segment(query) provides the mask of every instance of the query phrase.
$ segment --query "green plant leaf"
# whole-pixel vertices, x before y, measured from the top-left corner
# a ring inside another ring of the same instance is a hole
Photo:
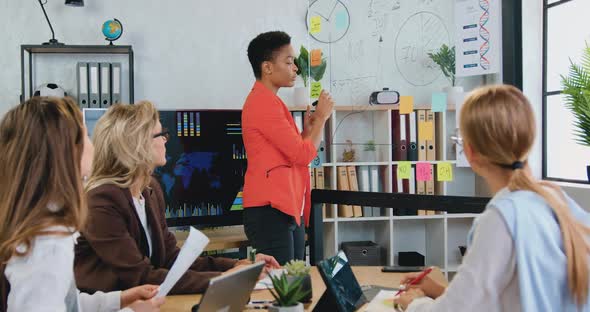
[[[311,67],[311,74],[312,78],[316,81],[320,81],[322,78],[325,72],[327,67],[327,63],[325,59],[322,59],[322,61],[320,65],[319,66]]]
[[[590,48],[587,43],[581,58],[581,64],[576,64],[570,58],[570,65],[567,76],[561,75],[561,84],[563,89],[562,93],[565,107],[570,110],[575,118],[573,135],[575,136],[574,140],[579,144],[586,146],[590,146]]]
[[[306,59],[309,59],[309,54],[307,49],[302,45],[300,49],[300,56]]]
[[[304,279],[303,277],[299,277],[290,282],[287,278],[287,274],[283,274],[279,277],[270,275],[274,290],[269,289],[269,290],[279,306],[291,306],[295,305],[309,294],[309,290],[303,292],[302,285]]]
[[[304,86],[307,87],[310,74],[309,63],[309,54],[306,48],[302,45],[300,49],[300,55],[294,59],[295,65],[296,65],[298,69],[297,71],[297,75],[301,76],[304,82]]]
[[[426,54],[438,65],[445,76],[449,79],[453,86],[455,85],[455,47],[450,48],[444,43],[437,52],[431,53]]]

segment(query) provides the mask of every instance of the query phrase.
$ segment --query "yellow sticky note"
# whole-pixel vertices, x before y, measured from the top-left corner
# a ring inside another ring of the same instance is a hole
[[[310,25],[309,30],[310,34],[313,34],[321,32],[321,17],[319,16],[314,16],[310,18]]]
[[[410,114],[414,109],[414,101],[413,96],[400,96],[400,106],[399,108],[400,114]]]
[[[418,136],[420,141],[425,140],[433,141],[433,122],[431,121],[425,121],[423,122],[418,122]]]
[[[452,166],[450,163],[446,162],[442,162],[437,164],[437,180],[440,181],[453,181],[453,171]]]
[[[312,82],[311,85],[311,98],[319,98],[320,94],[322,90],[321,82]]]
[[[411,163],[408,161],[402,161],[398,163],[397,168],[397,178],[400,179],[410,179],[411,175]]]
[[[311,66],[313,67],[321,65],[321,58],[322,54],[320,49],[313,49],[311,52]]]

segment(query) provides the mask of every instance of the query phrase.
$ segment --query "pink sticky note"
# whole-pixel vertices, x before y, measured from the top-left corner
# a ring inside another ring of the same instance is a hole
[[[434,178],[432,176],[431,163],[420,162],[416,164],[416,177],[417,181],[430,181]]]

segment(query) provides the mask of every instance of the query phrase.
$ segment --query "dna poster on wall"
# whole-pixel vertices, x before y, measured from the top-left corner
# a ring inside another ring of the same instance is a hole
[[[501,66],[501,49],[502,45],[501,30],[501,1],[497,0],[456,0],[455,5],[455,34],[456,54],[455,58],[456,64],[456,76],[460,77],[499,73]]]

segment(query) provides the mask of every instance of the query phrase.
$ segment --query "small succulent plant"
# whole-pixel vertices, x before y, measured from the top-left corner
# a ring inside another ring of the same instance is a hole
[[[287,274],[282,274],[278,276],[269,275],[273,285],[274,289],[268,289],[276,301],[276,306],[284,307],[295,306],[309,294],[309,290],[305,291],[302,289],[303,277],[298,277],[290,282],[287,278]]]
[[[286,269],[288,275],[293,276],[302,277],[308,275],[310,271],[310,267],[306,266],[305,262],[301,260],[292,260],[285,264],[284,268]]]

